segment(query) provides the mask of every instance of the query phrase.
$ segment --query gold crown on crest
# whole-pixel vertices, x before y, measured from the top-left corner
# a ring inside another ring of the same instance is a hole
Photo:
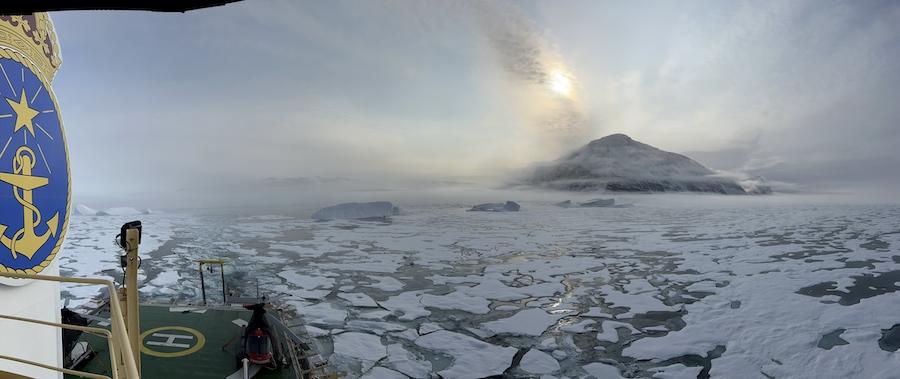
[[[0,48],[11,48],[32,61],[48,81],[52,80],[62,62],[58,41],[52,22],[48,14],[43,12],[26,15],[0,15]]]

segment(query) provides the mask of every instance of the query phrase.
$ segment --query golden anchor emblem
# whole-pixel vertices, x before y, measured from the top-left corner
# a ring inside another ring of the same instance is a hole
[[[32,170],[35,164],[35,154],[29,147],[23,145],[18,148],[13,159],[13,173],[0,173],[0,181],[10,184],[15,198],[23,208],[23,226],[10,237],[6,236],[7,225],[0,224],[0,243],[9,248],[14,259],[18,253],[31,259],[36,252],[42,247],[51,236],[56,236],[58,227],[58,211],[46,222],[47,230],[41,235],[35,234],[35,228],[41,224],[41,212],[33,203],[33,196],[32,191],[49,183],[49,178],[32,175]]]
[[[12,161],[12,173],[6,173],[0,172],[0,180],[11,185],[15,199],[23,208],[23,226],[10,237],[6,236],[7,225],[0,224],[0,242],[9,249],[14,259],[19,255],[24,255],[30,260],[35,254],[47,241],[52,236],[56,236],[59,222],[58,212],[46,222],[47,229],[43,234],[37,235],[34,229],[41,224],[42,218],[41,212],[33,203],[33,190],[47,185],[49,181],[48,177],[33,176],[32,171],[36,161],[34,151],[26,145],[22,145],[16,151]],[[34,138],[34,126],[33,119],[40,113],[29,106],[24,87],[20,94],[19,100],[7,98],[6,101],[15,113],[14,133],[23,128]]]

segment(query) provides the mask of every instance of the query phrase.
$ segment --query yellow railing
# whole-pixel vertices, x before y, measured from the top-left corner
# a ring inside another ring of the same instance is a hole
[[[110,316],[111,330],[50,322],[7,315],[0,315],[0,319],[5,319],[23,322],[63,328],[97,334],[108,339],[112,377],[80,371],[51,366],[21,358],[0,355],[0,359],[9,360],[39,367],[71,375],[96,379],[139,379],[140,375],[136,361],[135,352],[129,339],[120,303],[116,297],[118,293],[112,280],[92,278],[73,278],[45,275],[30,275],[6,272],[0,273],[0,277],[38,280],[65,283],[89,284],[106,286],[110,295]]]

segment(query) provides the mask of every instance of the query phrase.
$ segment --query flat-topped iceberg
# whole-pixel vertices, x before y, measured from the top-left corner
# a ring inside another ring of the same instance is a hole
[[[554,204],[555,206],[563,208],[570,208],[575,206],[575,204],[570,200],[566,200]]]
[[[96,215],[101,216],[126,216],[135,215],[148,214],[137,209],[132,207],[114,207],[112,208],[108,208],[102,211],[97,212]]]
[[[98,211],[94,209],[82,204],[77,204],[79,205],[76,205],[74,210],[74,214],[78,215],[91,216],[97,215]]]
[[[350,219],[380,219],[387,218],[395,214],[395,207],[391,202],[385,201],[377,201],[375,202],[363,202],[359,203],[355,202],[348,203],[344,203],[324,208],[314,213],[312,217],[317,220]],[[397,208],[398,213],[400,208]]]
[[[615,199],[605,199],[599,198],[595,199],[589,200],[585,202],[579,203],[579,206],[584,207],[611,207],[615,205]]]
[[[469,211],[475,211],[498,212],[516,212],[520,210],[520,206],[518,203],[511,201],[507,201],[504,203],[486,203],[473,206]]]

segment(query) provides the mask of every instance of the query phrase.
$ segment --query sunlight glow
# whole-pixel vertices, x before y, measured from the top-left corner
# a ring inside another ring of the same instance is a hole
[[[562,96],[569,97],[571,96],[573,88],[572,81],[568,75],[561,71],[553,71],[548,74],[547,83],[549,89],[555,93]]]

